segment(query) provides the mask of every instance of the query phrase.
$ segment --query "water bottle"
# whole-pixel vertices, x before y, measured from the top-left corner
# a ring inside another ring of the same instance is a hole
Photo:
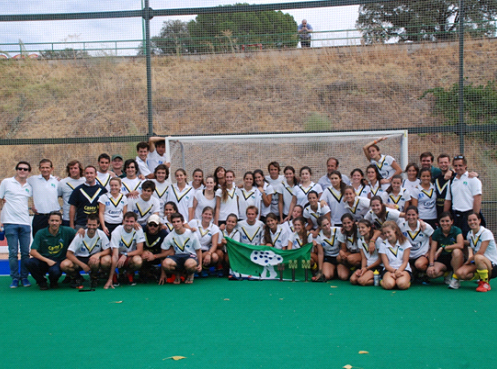
[[[374,274],[374,286],[379,286],[380,284],[380,275],[378,270],[375,270],[373,274]]]

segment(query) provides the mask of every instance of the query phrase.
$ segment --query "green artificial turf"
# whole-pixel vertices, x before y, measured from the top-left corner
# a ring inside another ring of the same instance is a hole
[[[357,368],[466,368],[491,367],[495,361],[495,343],[497,339],[497,290],[486,293],[476,293],[474,282],[464,282],[460,290],[448,290],[440,279],[429,286],[413,285],[408,291],[386,291],[376,287],[358,287],[339,281],[320,283],[265,281],[231,281],[215,278],[196,280],[193,285],[173,285],[159,286],[151,284],[119,287],[114,290],[104,290],[100,287],[94,292],[78,292],[64,285],[58,290],[41,291],[34,285],[30,288],[9,289],[10,277],[0,277],[1,325],[0,345],[2,352],[0,367],[5,368],[306,368],[341,368],[347,365]],[[172,356],[185,356],[184,360],[165,359]]]

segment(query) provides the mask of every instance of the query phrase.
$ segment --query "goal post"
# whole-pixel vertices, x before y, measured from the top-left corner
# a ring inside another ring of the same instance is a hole
[[[174,182],[174,171],[179,168],[185,169],[189,178],[196,168],[202,169],[205,176],[213,174],[215,168],[219,166],[234,170],[238,183],[246,171],[261,169],[267,174],[267,167],[270,162],[275,161],[279,163],[282,169],[288,165],[293,166],[297,172],[303,166],[309,166],[313,172],[313,181],[317,182],[320,177],[326,174],[326,162],[329,157],[336,157],[339,161],[339,170],[348,176],[353,169],[358,168],[364,170],[369,163],[363,154],[363,146],[369,142],[382,137],[389,138],[379,144],[382,154],[391,155],[398,161],[402,169],[406,167],[408,160],[408,130],[386,130],[380,131],[331,132],[305,133],[261,134],[194,136],[174,136],[166,137],[166,148],[171,164],[171,181]]]

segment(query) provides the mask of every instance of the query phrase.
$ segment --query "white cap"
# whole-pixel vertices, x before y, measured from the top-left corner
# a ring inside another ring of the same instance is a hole
[[[152,214],[148,219],[147,224],[151,223],[155,223],[155,224],[159,225],[161,224],[160,217],[156,214]]]

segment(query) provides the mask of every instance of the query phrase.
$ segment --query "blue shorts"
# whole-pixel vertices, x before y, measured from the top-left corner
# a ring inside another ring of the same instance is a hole
[[[196,255],[197,254],[181,254],[177,255],[170,255],[165,258],[173,260],[177,264],[176,269],[179,270],[183,270],[186,260],[190,259],[194,259],[198,266],[198,259]]]

